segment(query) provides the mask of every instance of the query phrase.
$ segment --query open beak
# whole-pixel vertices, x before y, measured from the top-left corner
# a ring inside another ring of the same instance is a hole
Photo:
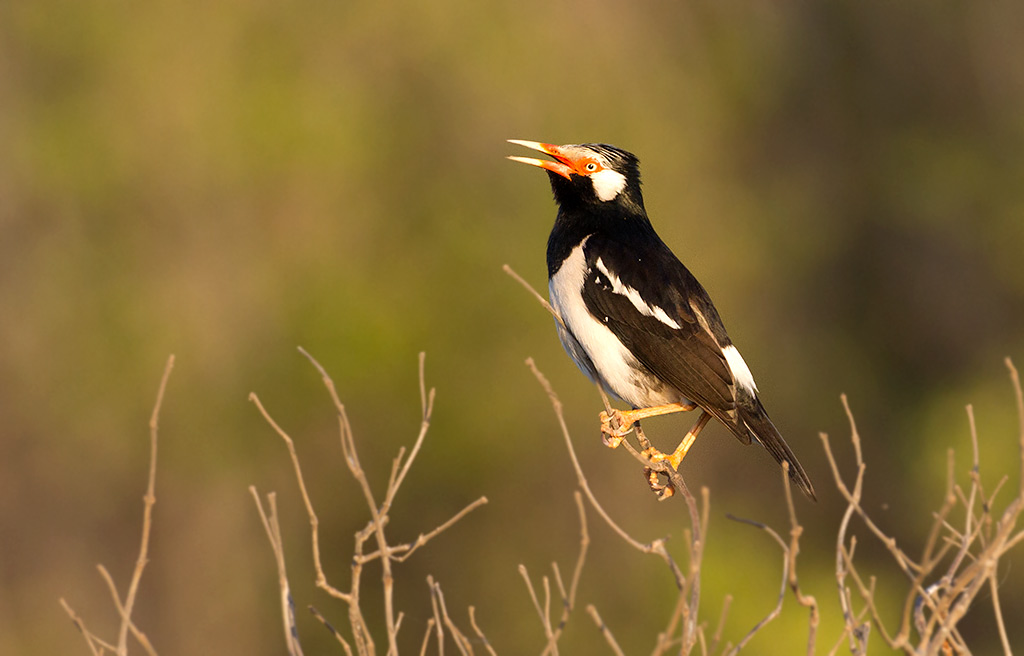
[[[544,160],[533,158],[514,156],[508,156],[508,159],[542,168],[555,173],[569,179],[575,170],[571,165],[571,160],[559,146],[526,140],[509,139],[508,142],[526,147],[554,157],[559,161]]]

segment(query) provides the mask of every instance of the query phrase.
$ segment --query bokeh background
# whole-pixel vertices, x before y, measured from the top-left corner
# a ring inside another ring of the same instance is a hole
[[[333,374],[378,494],[398,447],[411,444],[418,428],[417,353],[427,352],[427,382],[438,389],[434,426],[388,527],[395,539],[414,539],[481,494],[491,501],[396,570],[405,650],[417,649],[430,608],[426,574],[437,577],[458,622],[469,604],[500,653],[532,653],[544,640],[516,567],[524,562],[537,579],[554,559],[568,572],[578,549],[573,475],[549,404],[522,361],[532,355],[557,388],[591,485],[613,514],[641,540],[668,535],[683,559],[684,505],[655,502],[632,459],[599,445],[596,393],[560,350],[550,318],[500,267],[507,262],[542,290],[545,286],[544,247],[554,212],[545,174],[502,159],[522,152],[504,139],[614,143],[640,155],[649,210],[660,233],[709,289],[758,380],[768,407],[816,482],[821,503],[797,502],[805,525],[802,581],[822,603],[821,643],[829,648],[840,630],[833,572],[835,532],[841,511],[817,433],[827,431],[853,474],[840,393],[847,392],[864,437],[869,468],[866,507],[913,552],[941,499],[946,450],[955,447],[962,482],[970,465],[966,402],[976,405],[985,480],[1016,473],[1012,393],[1001,359],[1024,353],[1024,4],[1010,0],[983,2],[541,2],[97,2],[40,0],[2,4],[0,15],[0,653],[85,654],[85,645],[56,602],[63,595],[93,628],[110,636],[117,617],[94,565],[102,561],[125,587],[138,545],[148,449],[147,420],[167,354],[178,356],[164,406],[153,542],[135,619],[163,654],[282,653],[274,563],[246,487],[278,491],[295,598],[343,625],[344,609],[312,586],[308,526],[284,448],[245,397],[254,390],[296,441],[321,520],[325,566],[336,587],[347,587],[352,532],[366,524],[366,509],[341,460],[333,409],[314,369],[295,349],[306,347]],[[702,611],[713,622],[727,593],[736,595],[725,636],[737,640],[774,604],[782,562],[765,534],[725,519],[726,512],[787,529],[777,469],[764,451],[742,446],[717,426],[704,432],[682,469],[691,485],[711,487],[712,512]],[[675,596],[661,562],[635,554],[591,515],[592,546],[578,601],[595,604],[628,653],[649,651]],[[878,544],[857,526],[863,572],[879,575],[880,604],[893,614],[906,584]],[[797,653],[805,641],[806,613],[790,602],[754,645],[759,653]],[[592,621],[579,611],[563,638],[565,652],[605,653]],[[995,648],[990,603],[983,599],[963,629],[979,654]],[[1001,601],[1009,618],[1024,612],[1024,573],[1006,563]],[[649,435],[667,449],[689,425],[686,416],[648,422]],[[304,611],[298,618],[308,651],[341,653]],[[379,616],[378,570],[367,573],[366,613]],[[1024,646],[1022,627],[1011,622],[1011,640]]]

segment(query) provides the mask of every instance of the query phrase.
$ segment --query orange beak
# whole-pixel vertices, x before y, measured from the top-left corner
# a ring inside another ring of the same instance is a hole
[[[544,160],[533,158],[514,156],[508,156],[508,159],[542,168],[555,173],[569,179],[575,171],[572,165],[572,160],[565,155],[561,147],[555,145],[525,140],[509,139],[508,142],[526,147],[554,157],[559,161]]]

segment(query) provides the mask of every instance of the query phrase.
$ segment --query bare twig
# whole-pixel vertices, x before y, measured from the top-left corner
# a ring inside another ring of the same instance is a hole
[[[287,648],[290,656],[302,656],[303,652],[299,640],[295,618],[294,605],[291,595],[285,564],[283,541],[280,528],[276,503],[276,494],[272,492],[267,495],[269,513],[264,509],[255,486],[250,486],[249,490],[254,499],[259,514],[273,552],[278,573],[278,577],[281,599],[282,617]]]
[[[547,635],[548,643],[540,656],[557,653],[557,644],[575,606],[576,595],[590,541],[583,501],[581,493],[577,490],[574,495],[580,520],[581,534],[579,552],[569,588],[566,589],[557,563],[552,563],[552,567],[562,603],[562,614],[557,625]],[[536,597],[524,568],[520,573],[525,577],[532,597]]]
[[[819,609],[816,598],[811,595],[805,595],[800,586],[797,571],[797,557],[800,552],[799,540],[803,533],[803,529],[797,518],[792,490],[788,480],[789,464],[788,462],[782,466],[783,485],[790,521],[790,541],[788,554],[789,562],[789,584],[799,604],[809,609],[809,621],[807,651],[807,656],[813,656],[816,652],[816,640],[819,621]]]
[[[353,653],[349,644],[341,634],[314,606],[310,605],[308,608],[315,618],[339,641],[347,656],[352,656]]]
[[[490,656],[498,656],[483,632],[478,625],[476,619],[474,606],[469,606],[468,610],[471,626],[473,627],[474,631],[487,650]]]
[[[427,576],[427,580],[433,597],[436,601],[436,609],[439,609],[441,618],[451,633],[454,641],[462,656],[473,656],[472,645],[470,641],[454,623],[448,614],[443,594],[439,584],[435,582],[431,576]]]
[[[859,438],[845,396],[858,471],[854,486],[851,491],[843,482],[826,435],[822,439],[837,486],[848,504],[839,532],[837,543],[837,579],[845,621],[844,635],[849,635],[853,653],[865,653],[867,629],[857,624],[866,612],[888,645],[909,654],[970,654],[969,649],[957,626],[983,589],[989,588],[998,631],[1004,653],[1010,654],[1010,643],[1000,605],[995,577],[1000,559],[1020,541],[1022,533],[1016,531],[1017,522],[1024,509],[1024,395],[1013,362],[1006,360],[1014,390],[1021,429],[1017,440],[1022,478],[1017,494],[998,517],[993,516],[993,500],[1006,479],[1002,478],[988,495],[981,479],[977,429],[972,405],[967,407],[972,453],[969,486],[966,490],[955,481],[955,463],[952,450],[948,450],[946,481],[941,507],[934,514],[921,557],[916,562],[897,546],[895,538],[881,530],[871,519],[860,504],[864,467]],[[899,629],[894,635],[888,632],[874,602],[874,578],[866,584],[853,564],[854,538],[846,545],[846,533],[852,515],[858,515],[868,528],[886,547],[910,582],[901,615]],[[855,616],[850,606],[850,593],[844,582],[847,576],[855,583],[866,606]],[[952,512],[958,505],[963,507],[963,525],[955,527]],[[937,568],[952,554],[942,572]]]
[[[535,588],[529,576],[528,571],[525,565],[520,564],[518,570],[526,585],[532,602],[542,625],[547,642],[543,653],[558,655],[557,642],[550,618],[550,591],[549,580],[545,575],[542,579],[545,592],[544,602],[542,605]]]
[[[394,546],[390,548],[393,560],[397,562],[403,562],[421,547],[459,521],[472,511],[488,502],[487,497],[479,497],[442,524],[425,534],[421,533],[413,543]],[[379,556],[379,552],[375,552],[364,557],[367,561],[374,557]],[[395,555],[400,552],[401,556]]]
[[[779,545],[783,553],[783,572],[781,585],[776,605],[731,649],[727,652],[728,656],[735,656],[756,634],[781,613],[786,590],[789,580],[790,550],[785,541],[770,527],[762,523],[747,519],[738,518],[731,515],[727,515],[730,519],[756,527],[768,533]],[[783,483],[787,484],[788,475]]]
[[[424,636],[421,645],[420,656],[424,656],[427,654],[427,650],[432,633],[437,623],[436,618],[432,617],[427,619]],[[438,651],[439,654],[443,654],[443,642],[440,630],[437,632],[439,644]],[[436,613],[436,602],[434,605],[434,610]]]
[[[155,494],[159,418],[166,389],[175,361],[174,355],[169,355],[158,389],[156,399],[149,421],[150,443],[150,455],[146,493],[144,497],[143,521],[139,552],[123,603],[120,598],[112,578],[103,565],[98,565],[98,569],[105,580],[111,592],[116,608],[121,619],[116,646],[100,640],[88,630],[83,622],[63,599],[59,600],[83,635],[93,653],[101,653],[108,648],[119,656],[127,656],[127,638],[130,631],[149,656],[155,656],[156,652],[147,637],[134,624],[131,619],[141,578],[148,561],[148,553],[152,522],[152,511],[156,501]]]
[[[668,553],[662,538],[647,544],[641,542],[632,537],[613,520],[604,509],[593,493],[578,461],[565,421],[561,403],[547,379],[537,368],[531,357],[526,362],[548,395],[554,409],[562,431],[579,484],[591,505],[608,526],[628,544],[638,551],[659,555],[669,565],[676,577],[679,587],[683,587],[685,581],[671,557]]]
[[[254,393],[249,396],[267,422],[286,444],[311,526],[313,557],[317,586],[347,604],[355,651],[361,656],[376,654],[375,643],[371,635],[360,604],[361,584],[364,564],[380,559],[381,564],[385,623],[388,641],[388,656],[397,656],[397,637],[402,621],[402,614],[394,611],[394,580],[392,570],[392,561],[401,562],[474,510],[487,502],[486,497],[481,497],[432,530],[420,534],[412,543],[390,544],[384,530],[391,520],[388,513],[422,446],[429,428],[435,395],[434,389],[427,390],[425,383],[425,359],[422,353],[419,359],[419,378],[421,413],[421,425],[411,451],[401,448],[393,461],[382,503],[378,504],[367,475],[360,462],[352,428],[333,381],[322,366],[308,352],[300,348],[301,352],[319,372],[337,413],[342,452],[346,465],[358,485],[370,515],[368,524],[355,534],[349,591],[341,591],[329,583],[320,559],[318,519],[308,492],[293,440],[273,419]],[[441,608],[432,625],[437,633],[439,644],[443,650],[443,625],[447,612]],[[466,649],[469,642],[448,619],[460,649]],[[431,584],[433,604],[444,601],[438,585]],[[324,622],[338,638],[348,653],[351,649],[339,633]],[[366,542],[375,541],[376,550],[366,553]]]
[[[723,601],[723,605],[715,631],[712,638],[712,643],[708,653],[716,653],[720,643],[729,609],[733,598],[732,595],[726,595]]]
[[[603,621],[594,605],[588,605],[586,609],[593,619],[596,625],[606,640],[613,653],[617,656],[624,656],[624,653],[615,639],[609,628]]]
[[[59,602],[80,632],[81,632],[91,652],[94,656],[102,656],[106,651],[115,652],[117,647],[103,640],[91,632],[86,626],[84,622],[69,605],[64,598],[60,598]]]
[[[156,401],[149,421],[151,449],[147,489],[144,500],[143,528],[138,558],[125,599],[118,639],[118,656],[127,655],[127,638],[139,584],[148,559],[148,551],[153,507],[155,503],[155,489],[159,416],[166,388],[174,363],[174,356],[170,355],[158,390]]]
[[[564,322],[558,312],[551,306],[549,302],[545,299],[523,278],[506,263],[503,267],[503,271],[522,285],[555,319],[562,328],[566,329]]]

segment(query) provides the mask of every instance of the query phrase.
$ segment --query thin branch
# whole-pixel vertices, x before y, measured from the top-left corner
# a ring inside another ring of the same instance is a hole
[[[726,620],[733,598],[732,595],[726,595],[723,601],[723,605],[715,631],[713,635],[711,647],[709,650],[710,653],[716,653],[720,643]]]
[[[816,652],[816,640],[819,621],[819,608],[815,597],[811,595],[804,595],[800,587],[797,569],[797,557],[800,552],[799,540],[803,533],[803,529],[797,518],[792,489],[789,483],[789,462],[784,462],[782,469],[782,481],[790,522],[790,542],[788,551],[789,567],[789,584],[798,603],[809,609],[809,623],[807,649],[807,656],[813,656]]]
[[[567,330],[563,320],[557,311],[551,306],[549,302],[545,299],[524,279],[507,264],[502,267],[504,272],[510,276],[518,282],[554,317],[557,322],[563,329]]]
[[[438,656],[443,656],[444,652],[444,634],[443,629],[444,623],[441,614],[437,595],[433,594],[432,580],[428,578],[428,583],[431,587],[431,601],[433,616],[433,623],[436,631],[436,635],[438,651]],[[423,645],[424,653],[428,642],[425,640]]]
[[[463,656],[473,656],[472,645],[470,641],[457,627],[451,619],[447,611],[443,593],[439,584],[435,582],[431,575],[427,579],[433,598],[436,598],[441,617],[451,633],[454,641]]]
[[[82,633],[93,654],[101,654],[108,650],[122,656],[127,656],[127,638],[129,631],[150,656],[156,656],[155,650],[145,634],[136,627],[131,619],[142,575],[148,562],[148,553],[152,524],[152,511],[155,504],[155,488],[158,446],[159,420],[162,405],[170,375],[173,369],[175,358],[173,354],[168,357],[161,379],[149,423],[150,445],[150,454],[146,492],[143,498],[144,503],[143,518],[139,551],[136,562],[125,598],[122,602],[113,579],[105,567],[101,564],[97,566],[109,589],[116,609],[121,620],[119,625],[117,645],[114,645],[100,639],[91,632],[65,601],[61,598],[60,603]]]
[[[487,650],[490,656],[497,656],[496,652],[477,623],[475,615],[475,610],[474,606],[469,606],[468,610],[471,626],[473,627],[474,631]]]
[[[993,608],[1001,643],[1005,656],[1012,656],[1012,650],[1009,641],[1002,612],[998,589],[999,587],[995,572],[993,572],[988,578],[989,585]]]
[[[107,649],[112,652],[116,651],[116,647],[108,642],[104,641],[90,631],[82,619],[77,615],[64,598],[60,598],[59,602],[74,624],[83,636],[91,652],[95,656],[102,656]]]
[[[1018,372],[1011,359],[1008,357],[1003,361],[1009,371],[1012,385],[1014,389],[1019,425],[1018,445],[1019,451],[1019,480],[1018,497],[1024,498],[1024,393]]]
[[[338,414],[341,446],[347,466],[360,487],[372,519],[371,523],[378,548],[383,553],[389,553],[389,548],[384,531],[386,513],[382,513],[375,499],[365,472],[361,466],[355,444],[354,437],[345,409],[338,396],[333,380],[319,362],[304,350],[300,348],[300,352],[311,362],[321,375],[322,381],[329,393]],[[385,621],[388,637],[388,656],[397,655],[397,629],[393,604],[393,577],[390,558],[382,558],[382,585],[384,593]],[[370,642],[369,633],[365,632],[366,641]]]
[[[488,503],[487,497],[483,496],[472,502],[442,524],[426,534],[421,533],[413,543],[391,547],[389,551],[393,553],[405,551],[401,556],[391,556],[397,562],[403,562],[420,548],[459,521],[474,510]],[[379,556],[379,551],[364,557],[367,561],[375,556]]]
[[[136,564],[125,599],[120,627],[118,635],[117,652],[119,656],[127,656],[127,637],[131,623],[131,615],[133,611],[139,585],[143,572],[148,561],[148,553],[153,507],[155,503],[155,489],[159,416],[167,384],[174,365],[174,356],[170,355],[168,359],[159,387],[156,400],[149,423],[151,448],[147,489],[144,498],[143,524],[140,548]]]
[[[308,492],[294,442],[288,433],[281,428],[265,408],[256,393],[252,391],[248,398],[257,408],[264,419],[274,430],[285,443],[294,469],[300,492],[310,522],[312,537],[312,553],[314,566],[317,576],[316,585],[327,592],[332,596],[346,602],[351,602],[351,595],[343,592],[330,585],[323,569],[320,555],[319,532],[319,521]]]
[[[302,651],[298,636],[293,602],[288,581],[285,563],[283,541],[280,528],[276,503],[276,494],[272,492],[267,495],[269,513],[264,509],[255,486],[250,486],[249,490],[254,500],[273,552],[278,573],[284,631],[286,643],[290,656],[302,656]]]
[[[789,579],[789,568],[790,560],[789,548],[785,541],[770,527],[762,523],[747,519],[738,518],[731,515],[726,515],[729,519],[756,527],[768,533],[779,545],[783,553],[783,571],[780,589],[776,604],[773,609],[754,626],[727,654],[733,656],[739,652],[757,633],[778,616],[781,612]]]
[[[535,588],[529,576],[528,571],[525,565],[520,564],[518,570],[526,585],[533,605],[542,625],[547,642],[543,653],[548,653],[558,655],[556,640],[550,619],[550,592],[549,583],[547,577],[542,577],[542,581],[545,589],[545,600],[542,605]]]
[[[563,611],[558,623],[549,639],[549,643],[542,652],[541,656],[554,653],[558,650],[556,646],[575,606],[576,595],[583,568],[590,542],[585,510],[581,493],[577,490],[573,494],[580,520],[581,534],[579,552],[568,591],[566,589],[560,571],[556,563],[551,564],[562,601]]]
[[[97,569],[107,585],[116,609],[119,615],[123,615],[124,608],[118,596],[117,588],[109,571],[102,564],[98,564]],[[132,634],[147,652],[151,656],[156,656],[155,651],[147,637],[137,628],[134,622],[130,622],[129,628]]]
[[[586,609],[593,619],[596,625],[606,640],[613,653],[617,656],[624,656],[624,653],[615,639],[609,628],[603,621],[594,605],[588,605]]]
[[[436,619],[433,617],[429,617],[427,621],[425,629],[424,637],[421,644],[420,656],[424,656],[427,654],[427,650],[432,633],[432,631],[436,625]],[[439,646],[439,654],[443,654],[443,644]],[[439,637],[438,640],[441,641],[440,633],[438,633]]]
[[[342,646],[347,656],[352,656],[353,653],[349,644],[340,633],[314,606],[311,605],[307,607],[313,615],[338,641]]]
[[[626,542],[635,549],[643,553],[656,554],[664,560],[669,565],[676,577],[677,583],[681,589],[685,584],[685,580],[669,554],[662,539],[658,539],[648,544],[644,544],[631,536],[614,521],[596,498],[591,489],[580,465],[571,440],[562,410],[562,404],[547,379],[537,368],[532,358],[528,358],[526,362],[548,395],[562,431],[579,484],[591,505],[608,526]]]
[[[419,386],[421,398],[421,410],[422,416],[420,430],[413,447],[398,474],[389,484],[387,494],[380,514],[386,514],[390,509],[396,495],[420,450],[430,426],[435,397],[435,387],[427,391],[425,383],[425,352],[420,352],[419,357]],[[403,459],[404,450],[401,450],[394,462],[396,470]]]
[[[682,637],[675,636],[679,622],[687,611],[687,595],[685,590],[680,590],[674,607],[669,616],[668,624],[665,629],[658,634],[652,656],[660,656],[676,644],[681,644]]]

